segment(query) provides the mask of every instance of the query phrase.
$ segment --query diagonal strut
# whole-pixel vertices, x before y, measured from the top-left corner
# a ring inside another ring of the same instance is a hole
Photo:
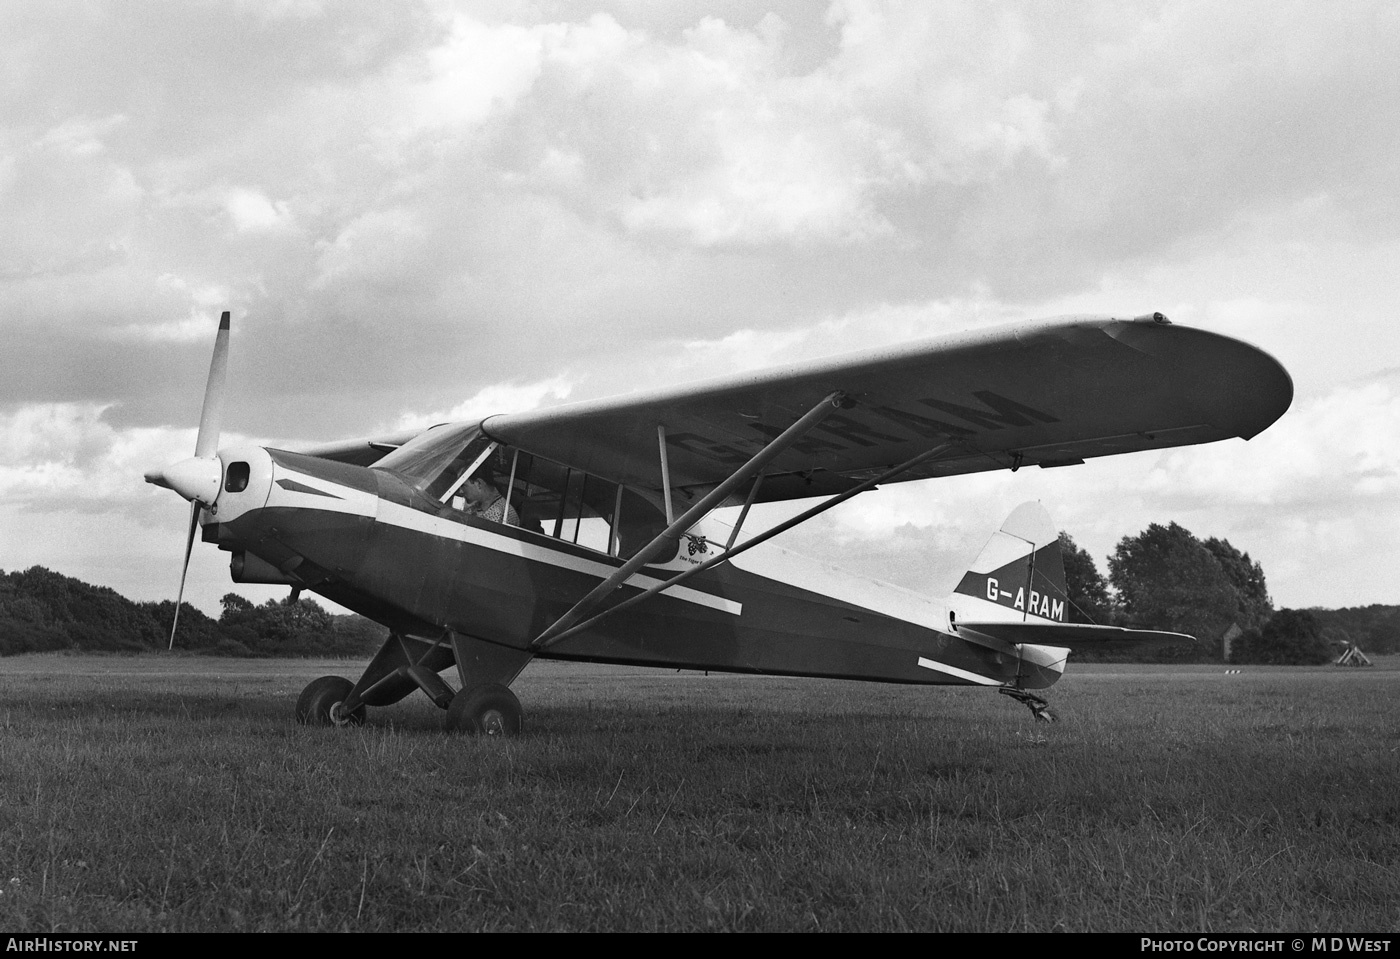
[[[621,567],[591,591],[555,622],[541,633],[530,645],[530,649],[536,652],[552,643],[558,635],[569,629],[656,555],[666,543],[688,529],[744,482],[759,472],[770,462],[824,419],[830,413],[851,403],[843,392],[836,391],[826,396],[792,425],[666,528]]]
[[[692,576],[729,560],[735,556],[843,502],[884,482],[943,452],[955,444],[945,443],[925,451],[900,464],[841,493],[827,499],[800,514],[757,535],[736,547],[730,545],[724,552],[682,572],[594,615],[585,621],[568,627],[549,638],[544,646],[552,645],[588,628],[609,615],[634,606],[648,598],[679,584]]]

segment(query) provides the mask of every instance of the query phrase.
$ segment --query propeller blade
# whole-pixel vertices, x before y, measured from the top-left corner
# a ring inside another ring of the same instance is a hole
[[[172,622],[172,627],[168,649],[172,651],[175,637],[191,553],[197,527],[201,503],[192,500],[189,526],[179,589]]]
[[[192,502],[183,563],[168,648],[173,648],[193,544],[201,510],[204,505],[212,505],[218,494],[222,469],[217,453],[224,400],[230,329],[230,311],[224,311],[221,315],[209,371],[197,437],[194,457],[166,467],[149,471],[144,475],[147,482],[174,490]]]
[[[223,408],[230,329],[230,312],[224,311],[221,316],[209,372],[194,456],[198,458],[214,457],[217,451]]]

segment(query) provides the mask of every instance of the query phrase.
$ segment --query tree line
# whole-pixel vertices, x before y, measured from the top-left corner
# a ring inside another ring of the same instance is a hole
[[[1200,539],[1173,521],[1165,526],[1153,524],[1136,536],[1123,537],[1108,560],[1108,578],[1103,577],[1092,557],[1063,530],[1060,535],[1071,621],[1183,632],[1197,637],[1197,645],[1163,649],[1156,658],[1181,661],[1293,664],[1321,664],[1337,658],[1341,642],[1351,642],[1372,653],[1400,652],[1400,607],[1331,610],[1274,608],[1261,565],[1224,539]]]
[[[0,573],[0,655],[68,650],[95,652],[136,652],[167,648],[175,606],[174,601],[135,602],[106,587],[95,586],[36,565],[24,572]],[[177,648],[190,652],[226,656],[368,656],[382,643],[386,629],[360,616],[334,616],[310,599],[269,600],[259,606],[231,592],[222,599],[222,615],[216,620],[187,603],[181,604]]]
[[[1336,658],[1342,641],[1354,643],[1369,653],[1400,653],[1400,606],[1375,606],[1334,610],[1274,609],[1261,565],[1223,539],[1199,539],[1177,523],[1152,525],[1136,536],[1122,538],[1108,561],[1108,577],[1101,574],[1093,558],[1065,532],[1060,533],[1071,621],[1177,631],[1197,636],[1199,644],[1160,651],[1156,657],[1180,661],[1220,662],[1225,659],[1241,663],[1322,663]],[[172,601],[134,602],[106,587],[97,586],[36,566],[22,572],[0,573],[0,655],[63,650],[134,652],[166,648],[175,605]],[[217,621],[187,603],[181,605],[178,647],[185,651],[226,656],[369,656],[382,644],[386,629],[360,616],[333,616],[311,599],[268,600],[259,605],[231,592],[221,599],[222,611]]]

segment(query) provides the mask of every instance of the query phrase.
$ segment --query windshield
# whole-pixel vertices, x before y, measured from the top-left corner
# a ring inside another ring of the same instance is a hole
[[[462,472],[471,466],[490,442],[476,423],[437,425],[421,433],[374,464],[373,468],[391,471],[407,480],[411,485],[438,498],[459,480]]]

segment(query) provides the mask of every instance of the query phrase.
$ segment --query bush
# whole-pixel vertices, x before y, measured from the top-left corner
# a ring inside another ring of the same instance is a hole
[[[1303,665],[1320,665],[1333,660],[1333,650],[1324,637],[1318,618],[1309,610],[1281,609],[1275,613],[1261,629],[1245,631],[1235,642],[1232,649],[1231,662],[1243,664]]]

